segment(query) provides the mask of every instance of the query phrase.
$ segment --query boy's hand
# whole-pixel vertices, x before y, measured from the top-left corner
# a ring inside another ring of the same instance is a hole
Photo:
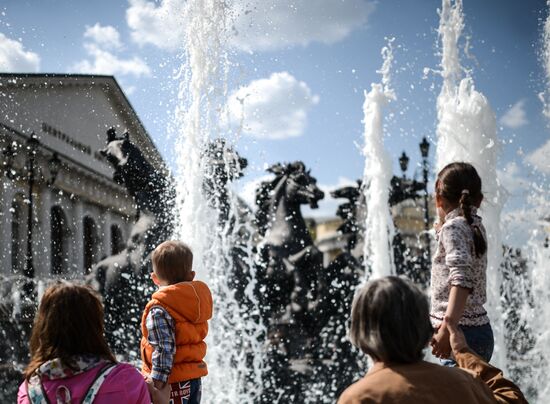
[[[447,328],[447,323],[443,322],[436,333],[432,338],[430,345],[432,346],[432,351],[433,355],[439,358],[446,359],[450,357],[451,351],[450,340],[450,336],[449,332]]]
[[[159,389],[160,388],[156,387],[157,382],[162,383],[162,382],[150,378],[146,378],[146,382],[151,398],[153,404],[165,404],[169,402],[170,398],[171,388],[170,384],[164,383],[164,387]]]
[[[153,380],[153,384],[156,389],[161,390],[168,384],[166,383],[156,379],[151,379]]]

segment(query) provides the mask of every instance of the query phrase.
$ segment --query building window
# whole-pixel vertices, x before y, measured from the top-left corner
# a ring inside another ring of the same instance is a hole
[[[55,275],[64,273],[67,271],[68,259],[68,227],[66,217],[61,207],[57,206],[51,207],[51,273]]]
[[[24,202],[24,197],[21,195],[17,195],[12,202],[11,211],[12,215],[11,228],[11,258],[12,274],[22,274],[25,265],[25,261],[27,236],[27,206]]]
[[[84,243],[84,272],[89,273],[92,267],[97,261],[97,249],[99,245],[98,230],[97,226],[94,220],[90,217],[86,216],[83,221]]]
[[[113,255],[117,254],[123,250],[125,246],[123,240],[122,233],[118,225],[111,225],[111,254]]]

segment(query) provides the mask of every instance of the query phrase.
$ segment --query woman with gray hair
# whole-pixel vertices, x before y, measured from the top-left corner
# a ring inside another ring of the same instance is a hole
[[[511,382],[503,378],[501,371],[489,365],[469,349],[461,332],[456,326],[449,329],[454,357],[461,369],[447,367],[423,361],[423,351],[433,336],[433,329],[430,323],[428,302],[425,295],[410,281],[404,278],[391,276],[368,282],[357,294],[352,305],[350,336],[351,341],[373,360],[374,364],[364,377],[346,389],[339,399],[339,404],[376,403],[419,403],[428,404],[435,403],[455,404],[471,403],[526,403],[521,391]]]

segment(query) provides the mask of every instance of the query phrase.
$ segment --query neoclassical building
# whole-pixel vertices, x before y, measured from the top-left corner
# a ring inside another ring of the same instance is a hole
[[[132,140],[147,156],[153,166],[164,171],[165,165],[158,151],[114,77],[104,76],[41,74],[0,74],[0,140],[1,152],[0,223],[0,274],[7,276],[24,274],[30,225],[32,227],[31,248],[36,276],[41,278],[80,277],[87,273],[93,264],[103,258],[121,250],[126,242],[135,217],[136,211],[133,201],[124,188],[113,181],[113,169],[99,152],[106,144],[106,130],[112,126],[120,133],[128,131]],[[29,200],[30,164],[31,156],[33,161],[33,194]],[[30,200],[32,199],[32,222],[28,221]],[[39,142],[28,143],[33,133]]]

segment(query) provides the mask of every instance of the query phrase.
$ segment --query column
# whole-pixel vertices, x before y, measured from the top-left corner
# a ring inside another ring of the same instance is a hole
[[[103,213],[102,227],[102,251],[99,258],[101,259],[104,256],[111,256],[111,214],[109,210],[105,210]]]
[[[12,233],[11,231],[12,227],[11,222],[12,216],[11,209],[15,191],[11,182],[7,177],[2,177],[0,187],[0,193],[1,197],[0,206],[0,224],[2,231],[0,231],[0,273],[7,275],[11,275],[12,271],[11,264],[11,245]]]
[[[35,262],[35,269],[38,276],[45,277],[50,277],[52,273],[51,270],[51,227],[51,189],[47,186],[45,186],[40,189],[39,199],[38,222],[37,230],[33,236],[33,252],[37,255]],[[39,251],[39,255],[35,253]]]
[[[72,274],[69,274],[73,277],[81,277],[84,273],[84,254],[83,237],[84,239],[83,230],[83,202],[78,198],[73,205],[73,225],[74,229],[72,246],[73,244]]]

